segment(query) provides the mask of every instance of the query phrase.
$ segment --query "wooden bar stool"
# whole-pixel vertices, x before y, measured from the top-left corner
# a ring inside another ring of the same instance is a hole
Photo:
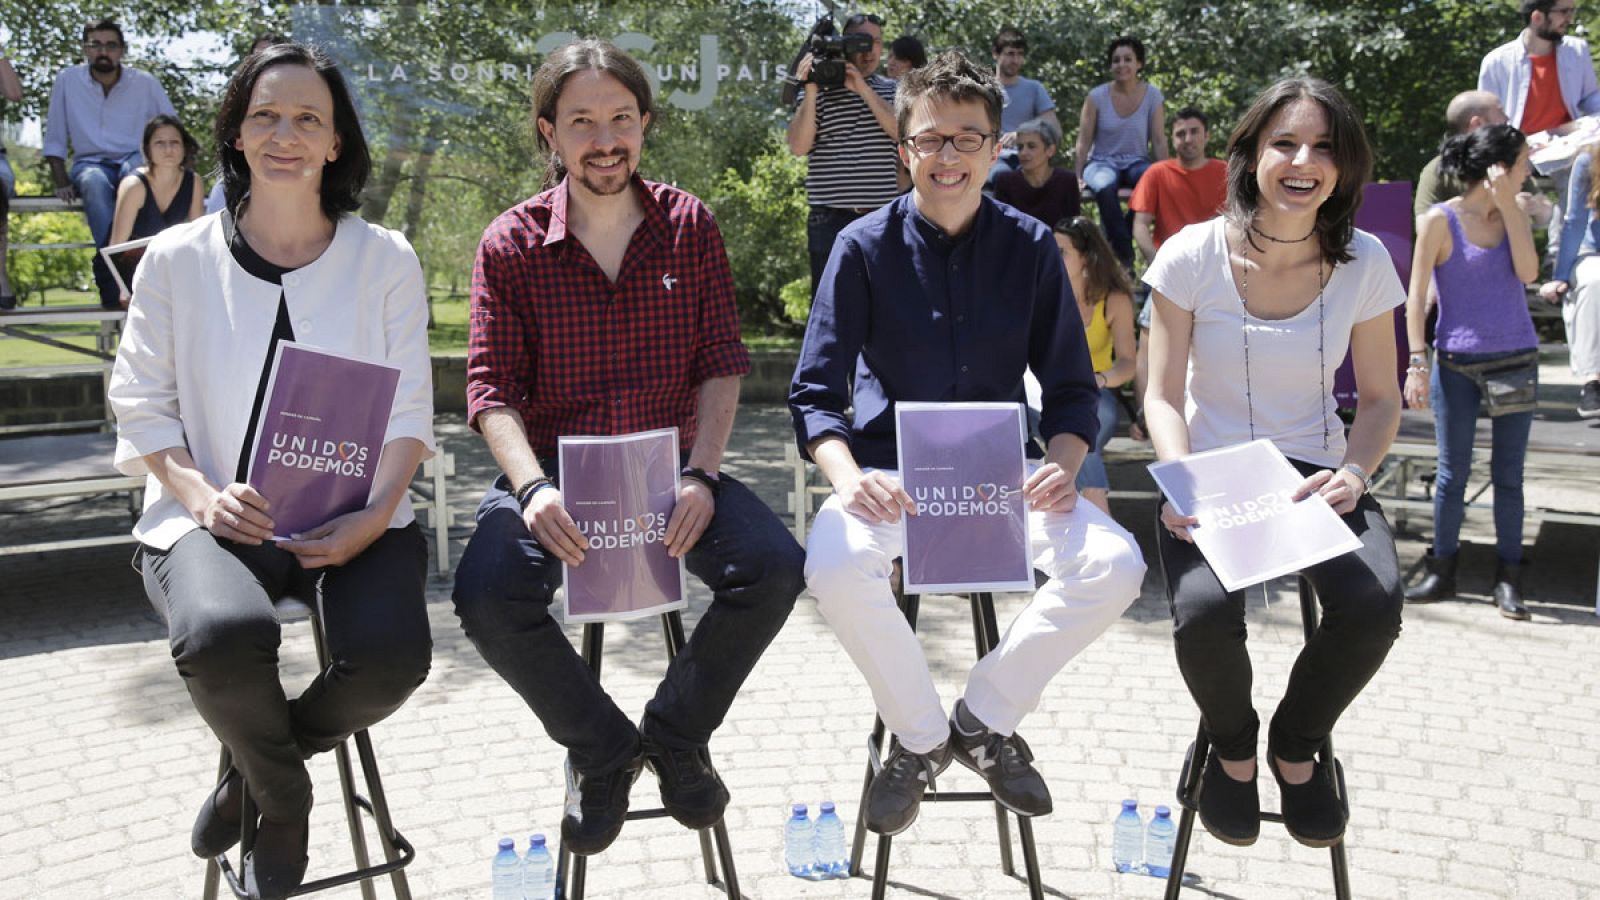
[[[1180,775],[1177,791],[1177,799],[1183,810],[1178,827],[1165,895],[1166,900],[1177,900],[1182,889],[1187,856],[1197,814],[1197,795],[1210,744],[1202,722],[1195,740],[1189,747]],[[1343,809],[1345,820],[1349,820],[1349,800],[1341,764],[1335,756],[1330,734],[1317,756],[1318,765],[1329,770]],[[1315,633],[1318,620],[1318,609],[1314,591],[1309,581],[1302,574],[1297,581],[1304,636],[1308,642]],[[1344,839],[1330,846],[1331,863],[1335,894],[1338,900],[1350,900],[1350,887]],[[1278,812],[1261,811],[1260,818],[1266,822],[1283,823],[1282,815]]]
[[[923,802],[990,802],[994,804],[1002,870],[1007,876],[1015,876],[1009,821],[1010,811],[995,800],[989,791],[956,792],[942,791],[925,791]],[[999,636],[992,593],[970,593],[969,599],[977,657],[981,659],[996,645]],[[1025,870],[1031,899],[1042,900],[1044,895],[1031,822],[1028,817],[1017,816],[1017,829],[1023,854]],[[885,726],[881,718],[875,716],[874,725],[867,743],[869,762],[865,777],[859,809],[865,811],[867,791],[876,773],[881,770],[884,751]],[[875,900],[882,900],[886,891],[892,836],[878,835],[871,897]],[[867,832],[864,815],[857,815],[850,861],[851,876],[864,876],[861,866]],[[919,597],[901,592],[896,579],[896,594],[901,610],[915,632],[919,608]]]
[[[387,874],[396,900],[412,900],[404,869],[416,858],[415,848],[393,826],[368,730],[362,729],[334,749],[355,865],[349,871],[306,882],[292,893],[297,896],[358,882],[364,900],[376,900],[373,881]],[[246,782],[240,780],[244,788],[239,865],[237,871],[225,853],[208,861],[203,890],[204,900],[217,900],[219,883],[224,880],[235,897],[249,900],[241,879],[244,856],[254,845],[257,813]],[[315,606],[289,596],[274,604],[280,623],[309,617],[319,666],[324,672],[331,664],[321,619]],[[362,816],[363,812],[372,817],[386,861],[381,864],[370,863]],[[349,754],[349,742],[354,741],[367,789],[365,797],[358,792]],[[223,745],[217,774],[219,781],[231,765],[231,752]]]
[[[736,900],[741,897],[737,875],[725,822],[720,819],[714,826],[698,831],[706,883],[723,889],[729,898]],[[574,855],[563,845],[559,850],[556,874],[556,899],[581,900],[585,896],[587,857]],[[591,622],[584,625],[582,635],[582,655],[598,679],[601,673],[605,622]],[[686,643],[685,634],[679,611],[673,610],[660,616],[669,662],[676,657]],[[631,810],[625,815],[625,821],[669,817],[668,813],[663,807]],[[719,860],[724,878],[719,880],[717,866]],[[571,780],[570,762],[567,777]],[[715,841],[715,855],[712,846],[713,836]]]

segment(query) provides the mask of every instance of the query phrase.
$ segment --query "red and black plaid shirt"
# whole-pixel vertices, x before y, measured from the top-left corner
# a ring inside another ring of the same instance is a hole
[[[503,213],[487,228],[479,246],[472,282],[467,394],[469,421],[475,429],[481,411],[506,406],[522,415],[532,449],[541,456],[554,455],[559,436],[622,434],[677,425],[683,448],[689,448],[695,438],[698,385],[711,378],[749,373],[749,356],[741,340],[731,273],[720,232],[706,207],[690,193],[635,177],[633,182],[646,211],[626,250],[616,284],[611,283],[585,247],[567,231],[567,187],[565,182]]]

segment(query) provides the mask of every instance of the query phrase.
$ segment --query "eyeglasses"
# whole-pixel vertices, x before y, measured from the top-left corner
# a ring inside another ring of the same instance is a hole
[[[849,16],[845,21],[844,28],[848,29],[859,25],[865,22],[880,26],[884,25],[884,20],[879,16],[875,14],[865,13],[859,13]]]
[[[96,52],[104,52],[120,50],[123,48],[123,44],[119,42],[113,42],[85,41],[82,45],[84,49]]]
[[[989,140],[997,138],[998,134],[965,132],[949,136],[942,135],[934,132],[924,132],[902,141],[922,156],[931,156],[941,153],[947,143],[953,145],[958,152],[968,154],[979,152]]]

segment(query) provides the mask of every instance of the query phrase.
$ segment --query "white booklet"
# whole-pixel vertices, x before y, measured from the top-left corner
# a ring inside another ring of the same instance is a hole
[[[1163,493],[1179,513],[1201,520],[1189,533],[1225,588],[1231,592],[1293,572],[1360,548],[1359,539],[1320,495],[1314,494],[1296,503],[1291,497],[1304,478],[1270,440],[1260,439],[1243,444],[1192,454],[1181,459],[1151,464],[1148,468]]]
[[[153,236],[105,246],[99,252],[124,295],[131,296],[131,286],[133,277],[148,244],[155,240]]]

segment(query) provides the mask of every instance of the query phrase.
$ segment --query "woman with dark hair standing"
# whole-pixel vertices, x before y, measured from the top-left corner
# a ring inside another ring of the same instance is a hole
[[[1122,210],[1119,188],[1133,188],[1154,160],[1167,159],[1168,150],[1165,132],[1164,98],[1160,89],[1139,78],[1147,59],[1144,45],[1137,38],[1122,36],[1112,40],[1105,54],[1112,80],[1091,90],[1083,103],[1075,155],[1076,171],[1095,197],[1102,227],[1117,257],[1131,273],[1134,260],[1131,225]]]
[[[1132,282],[1117,261],[1098,227],[1086,217],[1079,216],[1056,223],[1054,233],[1084,327],[1099,393],[1098,410],[1098,433],[1078,472],[1076,485],[1083,498],[1109,514],[1109,481],[1102,453],[1114,433],[1119,416],[1116,389],[1134,378],[1136,360]]]
[[[193,167],[200,146],[175,116],[163,114],[154,117],[146,124],[141,143],[145,163],[119,184],[109,245],[115,245],[131,240],[152,237],[169,227],[193,220],[203,214],[204,187]],[[130,299],[125,294],[120,300],[125,307]],[[131,277],[131,266],[124,277]]]
[[[140,267],[108,395],[118,420],[117,469],[127,474],[148,474],[143,514],[134,529],[146,590],[167,621],[174,661],[203,720],[232,752],[234,766],[204,801],[192,832],[192,850],[203,859],[223,853],[238,840],[245,784],[262,815],[253,851],[244,861],[243,880],[252,897],[285,897],[299,885],[306,870],[312,790],[304,760],[393,713],[425,678],[432,649],[423,594],[427,550],[405,494],[417,464],[434,449],[424,286],[420,265],[402,236],[353,217],[371,162],[348,89],[331,59],[318,49],[281,43],[250,56],[227,86],[215,129],[228,209],[160,233]],[[399,368],[401,374],[368,505],[287,540],[274,541],[273,510],[244,479],[276,345],[290,339]],[[272,605],[289,594],[320,608],[333,664],[292,701],[286,697],[276,670],[280,633]]]
[[[1271,439],[1305,477],[1295,499],[1320,494],[1362,542],[1359,549],[1304,569],[1322,605],[1322,621],[1299,655],[1268,731],[1266,762],[1280,789],[1284,822],[1292,837],[1311,846],[1328,846],[1341,840],[1346,821],[1327,767],[1315,765],[1314,756],[1342,713],[1378,670],[1400,630],[1401,584],[1391,529],[1368,490],[1369,473],[1382,461],[1399,425],[1392,312],[1405,298],[1392,262],[1378,238],[1353,228],[1353,217],[1372,166],[1372,152],[1355,111],[1331,85],[1314,79],[1288,79],[1257,97],[1229,139],[1227,200],[1224,216],[1186,228],[1165,242],[1145,275],[1155,304],[1145,413],[1157,455],[1162,461],[1262,438]],[[1256,754],[1259,720],[1251,702],[1252,672],[1246,645],[1244,591],[1226,591],[1191,539],[1190,529],[1199,522],[1162,504],[1157,543],[1171,603],[1178,665],[1199,707],[1213,749],[1204,764],[1198,803],[1201,821],[1219,840],[1240,845],[1252,844],[1260,831]],[[1347,438],[1329,388],[1347,349],[1353,355],[1360,405]]]
[[[1461,196],[1435,206],[1419,217],[1407,312],[1410,355],[1403,395],[1411,407],[1432,403],[1437,434],[1438,468],[1434,492],[1434,539],[1423,579],[1405,592],[1408,603],[1438,600],[1454,595],[1461,523],[1480,402],[1487,400],[1492,424],[1491,475],[1498,564],[1492,594],[1502,616],[1524,621],[1530,616],[1519,595],[1524,512],[1523,469],[1536,401],[1538,341],[1526,303],[1525,285],[1537,279],[1540,266],[1528,216],[1517,206],[1516,195],[1529,175],[1529,152],[1524,134],[1514,127],[1499,123],[1448,139],[1442,148],[1440,171],[1471,187]],[[1424,334],[1430,281],[1438,284],[1439,310],[1433,365],[1429,365]]]

